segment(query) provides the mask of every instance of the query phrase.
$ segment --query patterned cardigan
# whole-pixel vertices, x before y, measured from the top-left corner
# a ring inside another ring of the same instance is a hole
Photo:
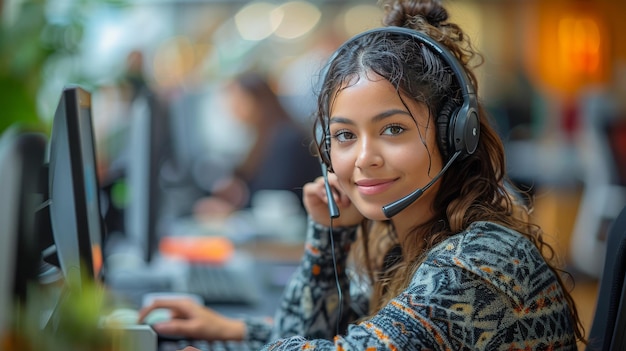
[[[367,299],[364,294],[344,293],[340,309],[334,270],[329,229],[311,222],[307,235],[305,253],[300,266],[285,289],[281,304],[272,323],[258,319],[247,319],[247,340],[253,349],[274,350],[547,350],[577,350],[573,322],[568,313],[567,302],[553,272],[548,267],[537,249],[529,240],[505,227],[488,222],[475,222],[465,231],[449,238],[432,249],[424,263],[418,268],[409,286],[371,318],[352,324],[366,309]],[[346,270],[347,255],[357,228],[332,228],[340,283],[343,292],[352,291]],[[343,324],[342,333],[337,333],[337,326]],[[336,323],[342,310],[342,323]]]

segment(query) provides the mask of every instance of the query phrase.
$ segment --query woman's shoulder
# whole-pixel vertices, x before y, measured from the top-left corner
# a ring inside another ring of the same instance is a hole
[[[491,259],[510,259],[519,255],[525,256],[517,258],[522,259],[526,258],[526,254],[533,251],[538,252],[536,246],[527,238],[518,232],[504,226],[490,222],[475,222],[469,226],[466,230],[443,241],[431,250],[431,255],[437,255],[443,252],[454,252],[454,255],[468,258],[479,261],[487,261]]]
[[[489,222],[476,222],[466,230],[447,239],[431,250],[424,263],[423,268],[430,266],[446,267],[454,267],[469,271],[501,289],[518,302],[525,300],[535,284],[544,284],[555,279],[553,273],[535,245],[528,238],[517,232],[501,225]]]

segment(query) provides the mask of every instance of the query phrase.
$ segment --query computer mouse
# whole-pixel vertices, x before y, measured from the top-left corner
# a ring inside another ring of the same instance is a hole
[[[104,319],[104,323],[106,326],[121,325],[134,325],[138,323],[139,312],[136,310],[128,308],[119,308],[114,310],[108,315]]]
[[[143,320],[143,324],[148,325],[152,327],[160,323],[166,322],[172,319],[171,311],[166,308],[161,308],[150,311]],[[187,339],[184,335],[165,334],[157,331],[158,339],[162,341],[179,341]]]
[[[165,322],[170,320],[172,319],[171,312],[169,309],[164,308],[161,308],[153,310],[146,315],[143,321],[144,324],[152,325]]]

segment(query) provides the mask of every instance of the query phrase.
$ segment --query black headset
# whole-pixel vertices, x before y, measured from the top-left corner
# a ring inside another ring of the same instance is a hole
[[[480,130],[480,125],[478,117],[478,104],[475,90],[466,72],[457,59],[447,48],[424,33],[404,27],[390,26],[372,29],[356,35],[340,46],[331,57],[321,75],[324,83],[327,79],[328,71],[336,57],[345,50],[355,41],[365,36],[375,33],[384,33],[392,35],[404,35],[426,46],[447,64],[452,71],[457,80],[463,100],[460,106],[449,99],[444,105],[437,118],[437,123],[439,135],[439,143],[445,156],[449,159],[466,156],[473,153],[477,148]],[[331,139],[328,122],[323,130],[318,130],[316,134],[320,152],[321,161],[331,170],[330,151],[330,143]]]

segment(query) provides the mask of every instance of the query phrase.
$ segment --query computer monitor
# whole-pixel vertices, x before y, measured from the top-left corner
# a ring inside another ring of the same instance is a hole
[[[164,114],[165,106],[158,106],[159,100],[151,93],[145,93],[138,96],[131,107],[128,147],[128,156],[126,170],[126,179],[129,199],[125,215],[125,234],[130,244],[134,245],[141,259],[146,263],[150,262],[157,248],[159,238],[158,229],[159,211],[161,203],[161,189],[159,183],[159,170],[163,155],[161,151],[168,143],[166,136],[167,115]]]
[[[49,143],[48,185],[50,221],[60,267],[67,281],[82,284],[82,279],[86,277],[98,280],[102,278],[102,243],[104,234],[102,216],[100,209],[99,189],[91,107],[91,93],[78,86],[68,86],[63,91],[55,113]]]
[[[192,178],[193,158],[201,148],[195,144],[198,137],[191,101],[180,97],[172,101],[163,99],[157,94],[149,90],[142,90],[128,107],[128,119],[123,132],[123,150],[113,163],[113,178],[117,184],[122,183],[127,197],[121,209],[122,225],[117,222],[112,224],[120,229],[111,231],[106,247],[108,255],[130,255],[141,260],[133,264],[149,264],[156,255],[160,238],[166,234],[168,224],[176,219],[190,214],[195,201],[202,196],[203,192],[194,182]],[[204,180],[215,175],[203,174]],[[118,218],[104,217],[114,222]]]
[[[162,218],[163,196],[162,165],[168,157],[170,146],[169,107],[153,93],[147,89],[138,94],[129,106],[127,119],[122,134],[120,150],[110,165],[107,183],[123,184],[125,200],[117,202],[116,206],[108,206],[105,220],[112,228],[106,241],[107,263],[119,261],[126,262],[136,265],[145,266],[152,261],[153,255],[157,249],[159,237],[159,222]],[[104,195],[110,199],[109,203],[113,203],[113,186],[103,186]],[[109,266],[113,271],[120,267],[114,264]],[[115,142],[120,143],[120,139],[117,135]],[[168,200],[176,202],[175,198]],[[125,269],[130,268],[123,265]]]
[[[35,214],[43,199],[41,195],[41,173],[47,145],[47,137],[42,134],[31,132],[24,132],[12,127],[3,133],[0,139],[0,255],[0,335],[8,330],[12,322],[13,310],[17,302],[26,302],[27,287],[37,279],[40,254],[38,249],[37,230],[35,226]]]

